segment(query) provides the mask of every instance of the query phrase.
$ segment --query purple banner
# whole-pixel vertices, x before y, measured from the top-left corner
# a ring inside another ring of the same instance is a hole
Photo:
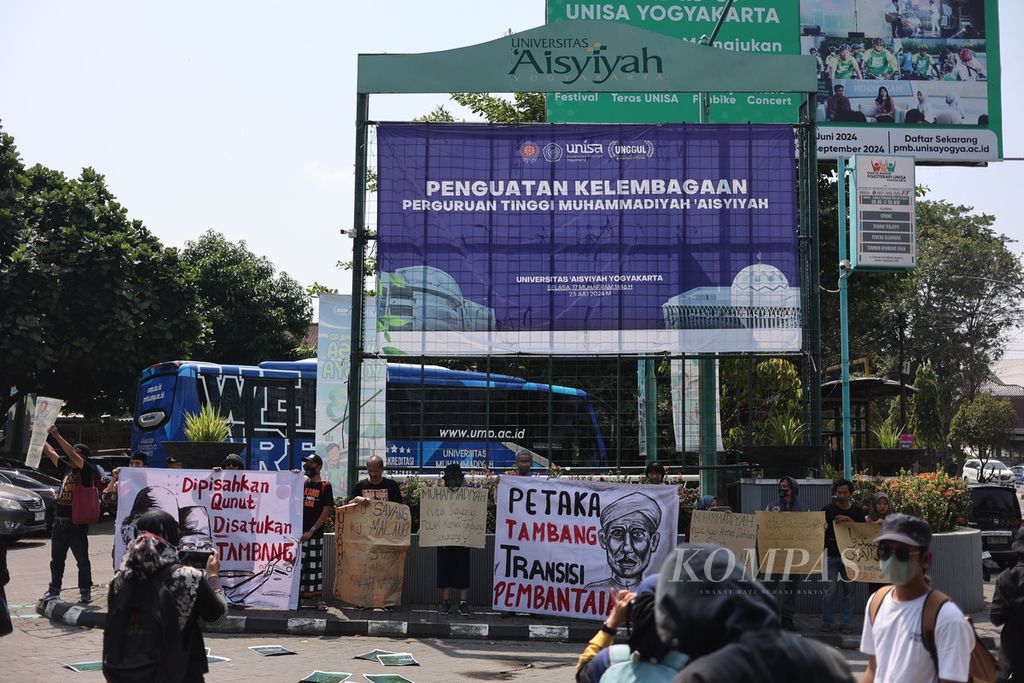
[[[721,351],[790,351],[800,349],[800,328],[794,140],[790,126],[750,125],[695,126],[545,125],[510,127],[462,124],[381,125],[378,130],[380,317],[386,352],[395,354],[574,353],[617,353]]]

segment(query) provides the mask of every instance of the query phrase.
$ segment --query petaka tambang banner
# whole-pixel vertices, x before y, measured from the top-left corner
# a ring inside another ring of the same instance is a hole
[[[620,484],[559,479],[502,476],[498,484],[492,605],[495,610],[543,614],[602,620],[608,615],[614,590],[635,588],[645,576],[656,573],[676,544],[679,505],[678,492],[674,486]]]
[[[221,580],[229,605],[281,609],[296,609],[299,591],[300,554],[299,538],[302,533],[302,475],[288,471],[227,471],[120,468],[117,492],[118,499],[115,526],[115,557],[119,566],[126,548],[138,535],[136,523],[141,515],[151,510],[163,510],[179,521],[181,533],[180,551],[200,559],[215,548],[221,561]]]
[[[849,578],[855,582],[886,583],[881,571],[875,539],[881,531],[881,525],[876,523],[833,522],[838,548]]]
[[[796,351],[801,338],[792,128],[772,125],[554,126],[505,127],[461,124],[393,124],[378,128],[379,191],[378,254],[380,268],[378,318],[392,354],[602,353]]]
[[[334,597],[351,604],[369,607],[381,607],[401,605],[405,561],[411,542],[411,515],[408,505],[375,500],[366,505],[338,508],[336,512],[336,527]]]

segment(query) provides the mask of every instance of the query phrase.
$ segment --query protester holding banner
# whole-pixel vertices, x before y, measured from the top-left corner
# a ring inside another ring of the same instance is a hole
[[[107,486],[103,491],[101,495],[103,503],[113,510],[116,509],[117,501],[117,486],[121,467],[117,467],[112,471],[110,481]],[[147,466],[148,461],[147,454],[140,452],[133,452],[129,462],[129,467],[138,468],[143,468]]]
[[[180,630],[184,657],[165,652],[163,661],[173,672],[165,670],[166,680],[201,681],[208,668],[204,641],[198,619],[214,625],[222,621],[227,612],[226,599],[220,584],[220,562],[215,549],[208,558],[205,571],[180,565],[177,548],[180,539],[177,519],[162,510],[153,510],[142,515],[137,522],[138,536],[126,553],[122,567],[110,583],[108,623],[104,636],[104,671],[120,662],[131,663],[133,653],[124,649],[131,640],[123,640],[126,634],[117,632],[112,624],[118,623],[120,615],[131,609],[135,591],[159,589],[156,581],[162,581],[174,599],[177,626]]]
[[[78,584],[81,603],[90,603],[92,579],[88,545],[88,523],[75,523],[74,508],[80,505],[94,503],[98,512],[99,497],[94,485],[97,476],[93,466],[88,462],[89,448],[83,444],[72,445],[62,436],[55,425],[49,428],[49,434],[57,441],[65,455],[63,480],[56,501],[51,539],[50,584],[42,599],[48,600],[60,597],[67,554],[70,549],[78,565]],[[61,467],[61,458],[47,442],[42,448],[55,467]],[[76,496],[94,496],[95,500],[81,500],[76,504]]]
[[[303,499],[303,533],[300,539],[302,546],[300,589],[300,607],[313,607],[319,610],[327,609],[322,596],[323,588],[323,544],[324,526],[334,506],[334,497],[332,485],[321,478],[323,463],[319,455],[311,455],[304,460],[304,471],[305,475]]]
[[[368,477],[359,481],[353,488],[347,502],[357,502],[363,505],[368,505],[371,500],[381,500],[401,504],[403,501],[400,486],[395,480],[384,477],[384,461],[380,456],[374,455],[367,460],[366,467]]]
[[[438,546],[437,551],[436,584],[442,595],[442,601],[438,610],[439,614],[446,615],[450,613],[455,602],[456,592],[458,592],[458,611],[461,616],[470,616],[468,598],[470,578],[470,555],[468,546]],[[452,490],[460,488],[465,484],[465,478],[459,463],[451,463],[445,467],[443,478],[444,486]]]
[[[666,472],[666,470],[663,464],[659,462],[650,462],[645,469],[645,483],[654,484],[660,484],[664,483]]]
[[[839,552],[833,522],[865,522],[862,510],[852,504],[853,483],[845,478],[834,482],[833,489],[834,502],[825,506],[825,547],[827,554],[827,567],[829,587],[823,601],[821,630],[827,632],[832,631],[837,596],[839,604],[839,632],[846,634],[850,632],[853,615],[852,586]]]
[[[799,574],[787,577],[781,576],[765,577],[766,583],[771,592],[781,597],[782,628],[789,630],[796,630],[794,621],[796,598],[796,588],[795,583],[800,580]],[[789,476],[783,476],[778,483],[778,500],[766,507],[766,512],[805,512],[809,510],[804,503],[798,499],[799,486],[795,479]]]
[[[888,494],[884,492],[877,492],[872,496],[870,510],[866,518],[867,521],[874,522],[879,524],[883,523],[890,511],[890,502]]]

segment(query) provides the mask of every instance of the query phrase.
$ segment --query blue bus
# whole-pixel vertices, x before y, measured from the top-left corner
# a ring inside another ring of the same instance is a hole
[[[571,466],[605,466],[606,452],[596,413],[587,394],[580,389],[536,383],[508,375],[457,370],[428,365],[387,364],[386,435],[389,468],[441,467],[453,461],[472,468],[514,468],[515,452],[525,449],[533,453],[535,462]],[[316,388],[317,362],[313,359],[298,361],[266,361],[257,366],[227,365],[189,361],[173,361],[154,365],[141,372],[136,398],[131,441],[132,450],[147,453],[151,466],[165,466],[167,457],[162,442],[184,440],[185,414],[196,413],[209,403],[231,422],[231,441],[247,443],[242,456],[250,469],[281,470],[299,467],[302,459],[315,451]]]

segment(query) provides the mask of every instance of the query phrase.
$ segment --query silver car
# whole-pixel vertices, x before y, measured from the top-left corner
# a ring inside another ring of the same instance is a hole
[[[29,490],[14,486],[0,484],[0,538],[12,542],[25,535],[37,532],[44,532],[47,526],[46,513],[46,507],[42,498],[37,494]]]

